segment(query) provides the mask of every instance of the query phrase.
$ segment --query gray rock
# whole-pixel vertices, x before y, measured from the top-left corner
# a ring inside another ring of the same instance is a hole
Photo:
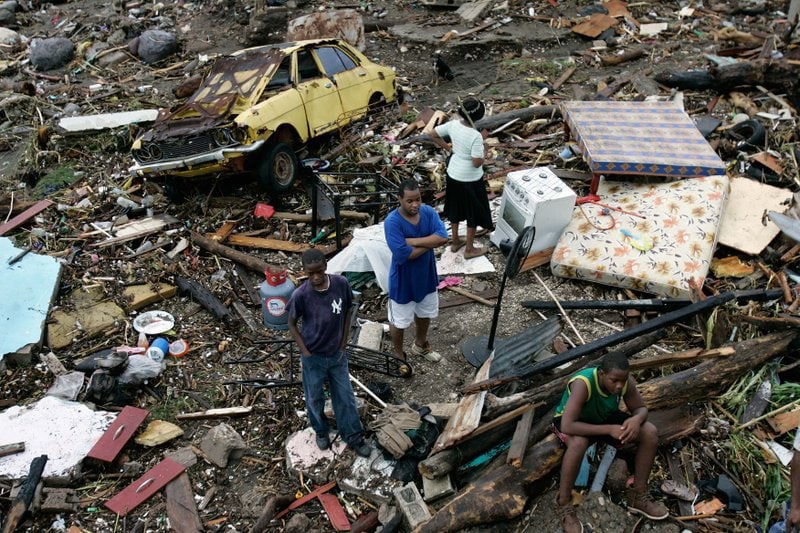
[[[30,58],[31,62],[36,69],[42,71],[46,71],[56,69],[64,66],[71,61],[74,55],[75,46],[69,39],[62,37],[54,37],[45,39],[32,39],[30,47]]]
[[[129,50],[136,55],[146,63],[155,63],[162,60],[176,52],[178,48],[177,38],[171,33],[161,30],[147,30],[138,37],[132,40],[129,44]]]
[[[229,461],[241,458],[246,446],[241,436],[228,424],[223,423],[210,429],[206,434],[201,441],[200,448],[213,463],[222,468],[226,467]]]
[[[118,46],[124,43],[127,37],[125,30],[121,28],[117,28],[108,38],[107,41],[109,45],[114,46]]]
[[[16,48],[21,45],[22,41],[20,34],[8,28],[0,27],[0,44],[6,45],[11,47]]]
[[[193,450],[189,447],[182,447],[166,453],[165,456],[183,465],[187,468],[189,468],[197,463],[197,457]]]
[[[12,10],[4,9],[0,8],[0,25],[5,27],[14,26],[17,24],[16,13]]]
[[[11,13],[18,11],[18,2],[15,0],[5,0],[0,2],[0,10],[10,11]]]
[[[307,533],[310,527],[310,520],[305,514],[301,513],[295,513],[292,517],[286,524],[284,530],[285,533]]]

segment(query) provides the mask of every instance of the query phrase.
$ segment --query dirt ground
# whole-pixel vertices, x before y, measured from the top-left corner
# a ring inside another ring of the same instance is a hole
[[[412,112],[428,106],[449,111],[456,100],[472,94],[485,100],[491,113],[530,103],[550,103],[549,94],[541,94],[543,82],[552,82],[569,63],[579,67],[556,95],[565,99],[584,99],[623,74],[634,75],[628,90],[644,95],[668,92],[648,78],[654,70],[674,68],[684,70],[703,64],[702,53],[715,49],[710,35],[653,39],[644,58],[617,66],[604,66],[582,54],[592,43],[564,29],[519,16],[496,31],[476,34],[476,38],[442,44],[441,37],[450,29],[466,30],[452,10],[425,8],[419,1],[361,2],[368,26],[366,54],[373,60],[394,66],[408,94]],[[152,394],[139,397],[140,405],[151,410],[151,417],[174,421],[177,413],[224,406],[254,405],[253,416],[228,420],[249,445],[243,460],[221,470],[201,461],[189,470],[198,501],[213,490],[216,494],[200,514],[208,531],[245,531],[252,525],[269,495],[305,490],[283,467],[283,443],[287,435],[305,426],[302,396],[298,387],[254,390],[222,382],[266,374],[273,366],[224,363],[263,352],[247,328],[222,324],[183,296],[158,305],[175,316],[179,335],[192,341],[190,355],[171,363]],[[92,0],[79,0],[63,3],[35,5],[19,16],[19,32],[29,37],[51,35],[64,20],[88,27],[86,34],[101,39],[121,27],[129,37],[157,23],[178,33],[183,48],[178,57],[189,62],[201,54],[225,53],[253,44],[244,38],[253,6],[236,0],[177,2],[162,8],[164,14],[144,20],[122,15],[114,5]],[[353,372],[364,382],[385,382],[391,386],[395,400],[421,404],[458,401],[460,388],[472,381],[475,370],[462,358],[462,342],[490,331],[492,308],[475,303],[444,309],[432,325],[429,341],[445,357],[438,363],[413,359],[414,377],[404,380],[360,371]],[[292,207],[309,202],[300,188],[287,199],[271,198],[250,183],[230,178],[187,188],[187,202],[175,206],[159,195],[157,206],[180,218],[187,229],[214,232],[225,219],[242,217],[241,229],[275,231],[279,229],[245,216],[256,200]],[[84,254],[70,266],[56,305],[70,306],[69,289],[79,287],[81,275],[114,277],[127,281],[168,281],[172,274],[190,271],[222,297],[240,291],[230,265],[194,248],[177,267],[155,258],[134,264],[111,257],[98,263]],[[76,76],[84,86],[99,81],[122,89],[121,95],[109,101],[80,100],[82,113],[145,107],[168,107],[175,103],[171,89],[194,71],[164,75],[155,68],[127,62],[116,72],[89,70]],[[168,531],[162,496],[156,496],[120,524],[101,502],[128,482],[101,479],[81,488],[82,510],[66,515],[66,523],[90,531]],[[636,531],[673,532],[682,530],[674,523],[638,522],[606,494],[589,494],[578,512],[590,532]],[[508,281],[499,320],[498,339],[510,336],[541,320],[539,315],[518,305],[524,299],[549,299],[547,292],[528,272]],[[0,151],[3,187],[10,192],[58,164],[51,154],[43,154],[44,162],[36,173],[23,163],[29,154],[31,129],[21,129],[13,138],[12,149]],[[515,523],[490,525],[480,531],[558,531],[552,482]],[[111,150],[86,155],[80,163],[89,185],[122,183],[132,161],[128,152]],[[31,369],[9,368],[1,385],[4,398],[26,401],[40,398],[52,379],[40,365]],[[617,299],[618,290],[555,278],[545,265],[534,270],[561,299]],[[552,6],[547,1],[510,2],[514,14],[570,18],[591,3],[571,0]],[[569,314],[586,341],[613,333],[594,318],[622,327],[624,318],[618,313],[573,312]],[[133,331],[120,329],[107,339],[81,340],[58,355],[67,362],[106,346],[136,343]],[[474,292],[498,288],[506,260],[495,247],[488,255],[497,272],[466,278],[463,287]],[[47,100],[45,116],[56,115],[71,100],[70,88],[51,80],[37,79]],[[634,3],[628,7],[639,22],[656,22],[680,9],[679,2]],[[454,80],[432,84],[431,54],[438,50],[457,75]],[[372,319],[385,309],[385,297],[373,288],[365,290],[363,318]],[[175,447],[195,443],[214,422],[187,422]],[[297,256],[248,249],[262,259],[301,270]],[[698,340],[692,332],[673,331],[661,345],[678,350]],[[151,466],[159,453],[132,445],[127,458]],[[318,506],[309,505],[304,510],[317,530],[332,530]],[[25,523],[26,531],[46,531],[53,517],[38,517]],[[331,6],[330,2],[312,1],[291,10],[294,16]],[[691,93],[684,99],[687,110],[707,105],[707,95]],[[290,228],[297,238],[311,239],[308,226]],[[740,30],[759,25],[758,19],[741,17]],[[554,149],[540,156],[544,163],[556,161]],[[723,16],[736,3],[723,1],[718,12]],[[227,271],[220,281],[209,278],[221,269]],[[391,109],[388,120],[400,120],[399,112]],[[585,183],[573,182],[574,187],[585,193]],[[113,286],[106,289],[111,299],[117,295]],[[150,86],[143,98],[136,88]],[[574,333],[565,327],[564,334],[574,340]],[[379,412],[372,406],[368,419]]]

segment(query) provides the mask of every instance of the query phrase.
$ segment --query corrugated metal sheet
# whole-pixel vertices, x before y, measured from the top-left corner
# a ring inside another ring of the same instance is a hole
[[[561,330],[561,324],[558,316],[552,316],[543,322],[527,329],[507,339],[497,342],[494,352],[494,359],[490,372],[490,378],[505,376],[533,364],[536,357],[548,347]]]

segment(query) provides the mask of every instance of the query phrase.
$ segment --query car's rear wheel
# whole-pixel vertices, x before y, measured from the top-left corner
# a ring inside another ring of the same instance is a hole
[[[272,191],[280,193],[289,190],[294,182],[299,173],[299,162],[297,156],[292,147],[284,143],[277,143],[266,150],[265,156],[259,163],[257,169],[258,179],[262,186]]]
[[[374,93],[370,98],[368,105],[369,112],[372,113],[379,111],[381,108],[385,107],[387,103],[385,98],[383,94],[379,93]]]

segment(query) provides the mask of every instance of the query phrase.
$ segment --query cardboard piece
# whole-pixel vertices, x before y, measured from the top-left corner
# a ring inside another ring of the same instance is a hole
[[[590,38],[596,38],[607,29],[617,25],[619,21],[615,18],[605,14],[596,13],[592,15],[585,21],[573,27],[571,32]]]
[[[786,206],[783,204],[792,198],[792,192],[788,190],[761,183],[745,177],[738,177],[731,180],[728,203],[723,215],[720,227],[719,243],[748,254],[757,255],[777,236],[780,231],[777,225],[769,221],[764,226],[762,219],[765,210],[784,211]]]

